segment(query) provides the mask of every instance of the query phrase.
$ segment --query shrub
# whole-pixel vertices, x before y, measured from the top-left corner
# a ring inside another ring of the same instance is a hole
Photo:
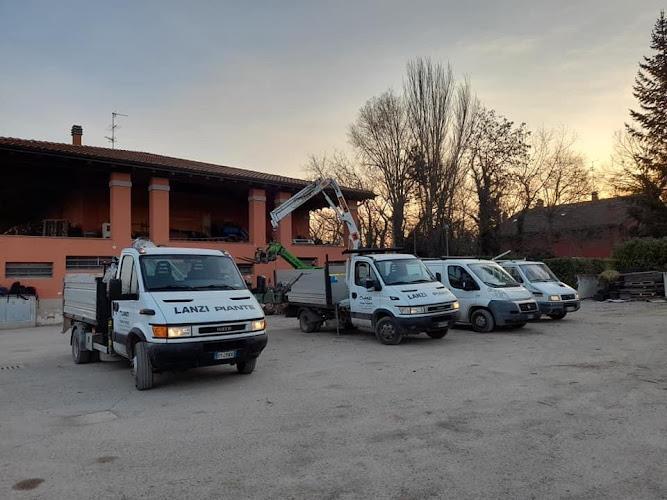
[[[657,271],[667,271],[667,237],[661,238],[639,238],[630,240],[618,246],[614,252],[614,257],[617,263],[617,271],[624,272]]]
[[[609,262],[601,259],[580,258],[572,257],[545,259],[544,261],[561,281],[573,287],[577,288],[577,280],[576,276],[585,274],[594,275],[598,275],[604,271],[610,266]]]

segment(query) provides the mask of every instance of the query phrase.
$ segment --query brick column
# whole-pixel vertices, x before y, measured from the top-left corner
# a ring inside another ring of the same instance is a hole
[[[262,247],[266,246],[266,197],[266,192],[262,189],[252,188],[249,190],[248,203],[248,217],[249,225],[248,230],[250,243],[257,247]]]
[[[110,188],[110,212],[111,234],[112,240],[114,244],[120,247],[130,246],[131,240],[131,177],[129,173],[113,172],[110,176],[109,186]]]
[[[292,215],[291,213],[279,222],[279,226],[276,232],[276,240],[286,247],[292,245],[292,237],[293,233],[292,228]],[[276,204],[277,206],[291,198],[292,194],[287,192],[279,192],[276,199]]]
[[[148,188],[149,194],[149,239],[156,244],[168,244],[170,237],[170,212],[169,197],[170,187],[169,180],[165,178],[153,177],[150,181]]]

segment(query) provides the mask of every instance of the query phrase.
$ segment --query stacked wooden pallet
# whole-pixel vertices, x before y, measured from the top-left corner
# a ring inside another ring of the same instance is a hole
[[[663,272],[637,272],[631,273],[621,274],[618,281],[611,287],[610,292],[611,297],[627,300],[643,300],[655,297],[665,298],[665,278]]]

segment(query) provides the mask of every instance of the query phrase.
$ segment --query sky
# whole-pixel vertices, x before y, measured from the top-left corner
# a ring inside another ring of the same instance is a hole
[[[350,150],[347,131],[364,101],[389,89],[400,92],[408,60],[420,56],[451,65],[458,78],[468,78],[479,101],[515,122],[526,122],[530,128],[566,127],[577,136],[577,147],[596,170],[609,165],[614,133],[628,120],[628,109],[636,105],[631,89],[640,59],[649,53],[650,31],[664,3],[652,0],[553,0],[267,1],[155,1],[129,2],[0,0],[0,135],[69,143],[72,123],[84,126],[84,144],[107,147],[112,110],[126,114],[117,130],[118,148],[144,151],[299,177],[310,155]]]

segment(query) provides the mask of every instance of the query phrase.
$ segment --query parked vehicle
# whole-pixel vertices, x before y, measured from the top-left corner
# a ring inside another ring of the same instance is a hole
[[[323,269],[276,271],[279,281],[294,281],[287,294],[288,304],[286,310],[286,316],[298,317],[301,330],[305,332],[317,331],[326,320],[337,319],[340,324],[374,332],[378,340],[384,344],[395,345],[400,343],[405,335],[424,332],[433,339],[443,338],[458,317],[459,303],[454,295],[430,273],[421,260],[412,255],[395,253],[390,250],[372,249],[349,250],[350,256],[346,262],[326,263]]]
[[[69,330],[73,360],[78,364],[99,360],[99,353],[114,354],[130,359],[137,390],[150,389],[153,385],[153,372],[222,364],[234,364],[240,373],[249,374],[255,369],[257,358],[268,342],[263,310],[248,289],[232,257],[225,251],[145,246],[122,250],[116,270],[108,280],[88,274],[66,275],[63,296],[64,332]]]
[[[449,258],[447,259],[424,259],[425,264],[440,282],[446,285],[456,297],[460,304],[459,323],[472,325],[473,330],[480,332],[489,332],[498,326],[510,326],[516,328],[524,327],[527,322],[538,319],[540,315],[537,304],[530,292],[514,280],[502,267],[492,261],[470,258]]]
[[[545,263],[536,261],[517,260],[499,261],[499,263],[515,280],[531,291],[539,306],[541,314],[546,315],[555,320],[563,319],[568,313],[580,310],[580,302],[578,294],[574,289],[559,280]]]

